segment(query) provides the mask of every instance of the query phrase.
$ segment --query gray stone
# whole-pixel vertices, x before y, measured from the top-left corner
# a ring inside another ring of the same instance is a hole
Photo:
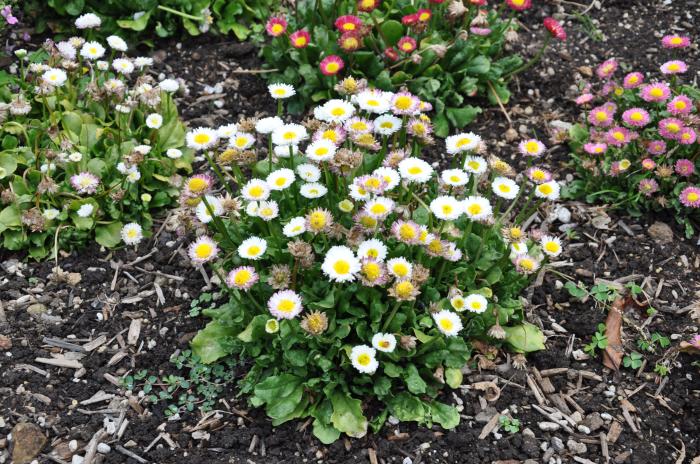
[[[538,427],[543,431],[554,431],[559,430],[560,426],[558,423],[552,422],[544,421],[539,423],[538,422]]]
[[[565,448],[565,444],[564,446],[563,440],[558,437],[554,436],[555,437],[552,437],[550,441],[552,446],[557,452],[562,452]]]
[[[600,429],[605,423],[603,419],[602,415],[597,412],[593,412],[595,413],[588,414],[585,418],[582,424],[589,428],[590,432],[594,432]]]
[[[577,454],[583,454],[587,452],[587,446],[584,444],[576,441],[570,438],[567,442],[567,447],[572,453]]]
[[[648,229],[648,233],[650,237],[654,239],[657,243],[664,244],[672,243],[674,239],[673,231],[668,225],[662,222],[657,221],[652,224]]]
[[[27,308],[27,311],[30,315],[35,316],[40,316],[45,313],[47,312],[47,308],[44,304],[38,303],[34,303]]]
[[[32,423],[18,423],[11,431],[13,445],[12,454],[12,459],[15,464],[29,464],[39,454],[46,443],[47,439],[40,427]]]

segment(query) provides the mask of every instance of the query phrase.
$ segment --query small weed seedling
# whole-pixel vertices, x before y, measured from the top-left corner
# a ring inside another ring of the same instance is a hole
[[[643,355],[638,352],[634,351],[623,358],[623,366],[635,370],[640,368],[643,362]]]
[[[500,426],[506,431],[512,434],[519,432],[520,428],[520,423],[519,419],[515,418],[511,418],[507,416],[500,416],[499,421]]]
[[[595,356],[598,349],[604,350],[608,345],[608,340],[605,334],[606,326],[602,323],[597,325],[597,330],[591,339],[591,342],[584,347],[584,351],[590,355]]]

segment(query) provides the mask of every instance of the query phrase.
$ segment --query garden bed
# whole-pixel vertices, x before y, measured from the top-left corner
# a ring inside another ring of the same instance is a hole
[[[546,332],[548,349],[531,355],[523,369],[514,368],[512,356],[482,352],[478,367],[465,374],[463,387],[442,400],[460,406],[461,424],[452,431],[405,424],[387,425],[380,433],[323,446],[311,433],[310,422],[292,421],[274,429],[262,410],[250,408],[229,384],[209,414],[189,413],[166,417],[166,403],[148,404],[138,394],[140,387],[128,392],[120,377],[146,370],[150,376],[187,375],[168,361],[175,350],[184,351],[203,324],[203,317],[190,315],[193,298],[213,290],[207,276],[188,262],[186,241],[170,231],[163,217],[156,224],[157,235],[134,250],[103,251],[95,246],[40,263],[21,261],[25,257],[2,252],[0,262],[0,352],[3,368],[0,378],[0,433],[5,434],[21,420],[40,425],[49,436],[38,462],[71,462],[72,451],[98,441],[109,444],[112,450],[100,457],[103,463],[322,463],[438,463],[593,462],[662,463],[697,462],[700,379],[695,358],[683,352],[672,360],[670,373],[659,383],[653,364],[665,350],[650,355],[643,369],[612,371],[603,366],[600,356],[585,360],[579,355],[607,314],[592,296],[582,303],[562,287],[565,280],[549,273],[526,292],[529,318]],[[625,308],[623,338],[633,344],[640,328],[667,336],[674,346],[696,332],[700,319],[700,257],[696,240],[686,240],[669,217],[627,217],[598,208],[571,202],[563,205],[571,212],[574,234],[555,269],[590,287],[601,283],[613,289],[633,281],[645,291],[657,312],[651,316],[631,303]],[[669,31],[690,33],[700,8],[691,1],[675,1],[663,6],[652,0],[641,2],[611,1],[588,12],[608,39],[594,42],[576,22],[568,26],[569,41],[550,49],[543,62],[518,78],[508,113],[515,131],[544,139],[543,128],[552,128],[551,121],[573,122],[579,115],[573,102],[575,80],[607,57],[624,56],[626,62],[650,68],[657,65],[658,37]],[[177,98],[183,118],[193,127],[233,122],[241,116],[259,116],[274,105],[257,73],[262,66],[252,45],[199,39],[182,44],[170,41],[156,55],[155,71],[186,78],[190,94]],[[490,150],[506,159],[515,159],[514,143],[505,140],[509,123],[499,108],[489,108],[470,129],[493,143]],[[567,146],[555,146],[549,163],[561,179],[568,175]],[[520,432],[491,434],[502,413],[520,419]],[[486,400],[495,390],[482,391],[470,386],[477,382],[493,382],[501,392],[495,401]],[[700,56],[696,45],[686,60],[697,70]],[[520,46],[534,51],[538,46],[523,32]],[[573,419],[566,428],[553,423],[552,415]],[[0,454],[8,450],[8,437],[0,438]],[[108,421],[112,434],[98,435]],[[245,365],[232,368],[239,378]],[[444,155],[433,149],[435,162]],[[551,221],[554,228],[563,225],[559,219]]]

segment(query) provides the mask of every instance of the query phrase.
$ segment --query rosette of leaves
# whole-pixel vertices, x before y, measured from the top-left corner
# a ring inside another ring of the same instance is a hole
[[[371,86],[388,91],[396,91],[403,87],[434,105],[436,134],[444,137],[453,129],[463,128],[475,119],[482,110],[476,102],[507,103],[510,97],[508,82],[512,74],[523,65],[522,57],[506,49],[505,33],[517,26],[512,16],[503,18],[497,9],[492,9],[483,18],[491,32],[483,36],[469,33],[469,25],[479,12],[474,5],[458,19],[450,20],[445,15],[445,5],[426,4],[424,8],[433,7],[433,19],[426,23],[424,31],[417,33],[401,23],[403,17],[416,13],[419,7],[414,2],[406,0],[383,2],[371,12],[357,13],[355,0],[333,1],[332,0],[298,2],[295,12],[290,11],[285,17],[289,23],[287,33],[303,29],[310,33],[310,44],[304,48],[293,48],[287,35],[272,38],[261,51],[266,67],[276,70],[263,75],[271,82],[285,82],[294,85],[299,91],[290,106],[290,111],[298,115],[308,106],[331,97],[336,78],[322,75],[319,65],[324,56],[337,55],[344,60],[345,68],[340,74],[367,79]],[[334,24],[336,17],[349,14],[358,14],[367,30],[362,39],[362,46],[354,51],[344,51],[338,42],[341,36]],[[397,51],[397,44],[406,35],[417,40],[417,49],[409,54]],[[388,59],[386,49],[393,49],[397,54],[397,60]]]
[[[171,95],[155,87],[158,103],[151,106],[136,99],[125,113],[115,109],[137,90],[124,83],[126,90],[122,96],[105,94],[99,90],[107,80],[116,78],[112,71],[100,71],[87,62],[84,69],[66,70],[67,80],[63,86],[38,94],[43,71],[33,72],[27,68],[32,64],[59,65],[60,60],[54,53],[49,58],[44,51],[30,54],[22,66],[19,78],[2,73],[0,91],[2,122],[0,130],[0,247],[10,250],[25,250],[33,258],[40,259],[60,249],[70,249],[94,239],[102,246],[115,247],[120,243],[123,224],[137,222],[146,234],[153,224],[152,212],[173,204],[177,197],[179,175],[191,172],[192,151],[184,148],[185,129]],[[71,176],[87,172],[99,180],[99,185],[93,193],[80,194],[71,183]],[[145,118],[154,112],[163,117],[159,129],[147,128]],[[19,100],[31,108],[26,115],[13,115],[10,109]],[[120,162],[138,170],[139,179],[130,181],[120,167]],[[166,156],[167,149],[181,149],[182,156],[176,159]],[[143,156],[136,151],[145,145],[151,149]],[[78,213],[85,205],[92,210],[87,216]],[[80,157],[71,159],[69,153]]]

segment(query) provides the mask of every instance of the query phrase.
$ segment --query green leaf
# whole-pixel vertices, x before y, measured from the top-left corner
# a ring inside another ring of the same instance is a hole
[[[138,32],[143,31],[146,27],[148,23],[153,10],[149,10],[139,17],[140,18],[127,20],[125,19],[116,21],[119,26],[126,29],[130,29]]]
[[[427,209],[422,206],[420,206],[413,211],[412,216],[413,220],[417,223],[421,225],[428,225],[429,221],[430,213]]]
[[[454,428],[459,424],[460,418],[459,414],[455,407],[434,400],[430,405],[431,409],[431,417],[433,421],[439,424],[446,429],[450,429]]]
[[[541,350],[545,348],[544,343],[544,336],[538,327],[528,322],[525,322],[519,325],[510,327],[503,327],[506,333],[506,337],[505,341],[509,344],[514,351],[521,353],[527,353]]]
[[[388,20],[383,22],[380,26],[381,35],[388,43],[385,44],[387,47],[395,45],[398,41],[404,34],[404,29],[403,25],[399,22],[395,20]]]
[[[11,204],[3,209],[0,213],[0,234],[7,229],[21,226],[20,212],[19,207],[15,204]]]
[[[460,387],[462,383],[463,379],[463,375],[461,369],[455,368],[449,368],[445,370],[445,381],[451,388],[456,389]]]
[[[290,374],[280,374],[282,375],[271,376],[256,385],[254,392],[256,397],[266,403],[270,403],[280,398],[284,398],[294,394],[295,390],[302,384],[302,380],[300,377]]]
[[[421,377],[415,365],[410,363],[405,370],[405,381],[409,391],[415,394],[422,394],[426,392],[427,384]]]
[[[461,108],[447,107],[445,113],[447,118],[451,125],[456,128],[462,128],[473,121],[483,110],[479,107],[475,107],[468,105]]]
[[[99,244],[108,248],[114,248],[122,241],[121,232],[123,225],[121,222],[114,222],[106,225],[100,225],[95,228],[95,239]]]
[[[10,153],[4,152],[0,154],[0,180],[13,174],[17,167],[17,162],[15,156]]]
[[[349,436],[355,438],[360,438],[366,435],[368,426],[368,422],[362,411],[360,400],[352,398],[347,394],[339,390],[335,390],[330,398],[332,404],[333,412],[331,416],[331,424],[338,430],[345,433]]]
[[[205,364],[209,364],[229,354],[231,350],[231,340],[234,334],[234,329],[217,321],[210,321],[194,338],[191,343],[191,347],[193,351],[201,360]]]
[[[491,67],[491,63],[488,57],[483,55],[479,55],[470,61],[466,68],[466,73],[473,75],[481,75],[485,74],[489,71]]]
[[[340,436],[341,432],[334,427],[328,424],[323,423],[316,418],[313,423],[313,434],[323,443],[327,445],[334,443]]]
[[[406,392],[402,392],[388,402],[388,406],[391,414],[401,421],[414,421],[421,422],[425,420],[426,416],[426,408],[423,402],[418,398]]]

